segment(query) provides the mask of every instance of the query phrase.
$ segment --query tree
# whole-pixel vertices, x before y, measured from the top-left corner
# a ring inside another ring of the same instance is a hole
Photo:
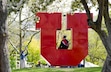
[[[92,29],[96,31],[101,39],[104,46],[107,52],[107,56],[103,67],[102,72],[111,72],[111,67],[110,69],[111,65],[111,19],[109,15],[109,4],[108,0],[96,0],[98,1],[94,0],[96,1],[90,0],[92,1],[88,0],[80,0],[86,12],[88,19],[87,18],[88,24]],[[92,6],[96,5],[98,10],[98,16],[96,21],[93,21],[92,17],[91,16],[90,7],[88,6],[88,2],[92,3]],[[102,21],[104,18],[104,23],[106,27],[107,31],[102,28]]]
[[[11,72],[11,71],[9,63],[8,51],[7,42],[8,35],[7,28],[7,21],[6,23],[7,17],[7,0],[0,0],[0,72]]]
[[[26,2],[27,3],[28,0],[6,0],[8,1],[7,6],[8,4],[8,9],[7,7],[8,11],[7,14],[8,12],[8,18],[10,16],[12,12],[16,13],[20,11],[21,8],[23,8],[23,6]],[[13,45],[13,42],[12,42],[10,38],[10,33],[8,39],[10,39],[9,41],[10,43],[17,52],[18,53],[20,52],[17,50],[15,45]],[[7,25],[9,26],[13,23],[16,18],[9,24]],[[14,51],[15,50],[11,51],[14,52]],[[8,31],[10,31],[9,29]],[[10,55],[12,55],[11,53]],[[12,58],[11,56],[10,58]],[[9,22],[8,21],[8,23],[9,23]],[[20,22],[20,24],[21,24],[21,23]],[[13,35],[12,36],[13,38]],[[12,62],[11,61],[11,63],[12,63]]]
[[[9,37],[9,41],[13,48],[11,51],[12,55],[14,52],[18,52],[16,53],[20,55],[21,58],[21,54],[24,50],[24,53],[27,52],[28,48],[27,50],[29,44],[30,44],[34,36],[38,33],[40,32],[34,31],[29,30],[30,26],[29,28],[30,24],[32,28],[33,25],[33,23],[32,25],[33,21],[32,23],[33,19],[30,19],[34,16],[30,16],[30,14],[28,11],[26,15],[27,17],[27,18],[22,19],[23,15],[22,17],[23,13],[23,9],[21,8],[17,13],[17,17],[19,18],[18,21],[15,17],[14,20],[15,18],[14,22],[13,20],[14,19],[10,19],[10,20],[13,21],[12,23],[11,21],[12,24],[9,24],[9,30],[10,36]],[[26,67],[26,63],[25,65],[26,60],[25,62],[24,59],[19,58],[20,62],[20,68],[22,68]],[[26,42],[28,40],[27,44],[24,44],[25,40]],[[27,16],[28,14],[29,16]],[[30,39],[29,37],[30,35]]]
[[[20,45],[13,45],[14,48],[20,55],[22,51],[26,51],[28,46],[30,43],[34,35],[35,35],[39,32],[32,32],[30,36],[32,37],[30,39],[26,46],[23,45],[23,43],[25,40],[27,36],[27,33],[29,33],[28,27],[29,23],[33,22],[30,20],[29,22],[29,18],[33,18],[32,17],[34,18],[35,12],[39,11],[40,10],[46,10],[46,6],[50,4],[53,0],[47,0],[49,1],[45,0],[15,0],[17,1],[13,0],[8,0],[10,1],[9,4],[8,14],[11,14],[11,12],[16,12],[14,13],[19,15],[16,15],[20,18],[19,19],[18,21],[12,21],[11,24],[12,22],[17,24],[14,26],[19,26],[15,29],[18,29],[17,33],[13,31],[9,33],[13,34],[13,33],[17,35],[17,36],[16,39],[18,37],[19,41],[19,44]],[[22,12],[23,13],[22,11],[24,7],[25,3],[27,6],[31,6],[30,9],[31,9],[30,12],[32,11],[34,15],[31,15],[33,16],[25,19],[22,19],[22,14],[23,16]],[[23,65],[24,64],[20,58],[20,68],[24,68]],[[10,40],[10,42],[12,46],[12,42]],[[16,41],[17,39],[14,41],[16,42],[18,42],[18,41]],[[44,6],[43,4],[44,2]],[[39,5],[41,6],[38,6]]]

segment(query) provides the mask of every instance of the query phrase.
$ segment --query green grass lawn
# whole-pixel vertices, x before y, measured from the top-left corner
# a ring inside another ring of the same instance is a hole
[[[101,72],[101,69],[103,68],[99,67],[95,67],[93,68],[33,68],[19,69],[14,70],[11,72]]]

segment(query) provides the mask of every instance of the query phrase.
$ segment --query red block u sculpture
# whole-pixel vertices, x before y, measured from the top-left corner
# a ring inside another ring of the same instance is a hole
[[[78,65],[81,61],[82,60],[87,56],[88,52],[88,32],[87,17],[85,13],[76,13],[72,15],[71,14],[67,14],[67,28],[65,29],[70,30],[71,30],[71,47],[68,51],[68,49],[57,49],[57,37],[56,33],[57,35],[57,30],[61,30],[62,22],[61,23],[62,18],[62,14],[60,13],[37,13],[36,16],[38,16],[40,20],[36,24],[36,29],[40,29],[41,31],[41,54],[51,65],[56,66],[74,66]]]

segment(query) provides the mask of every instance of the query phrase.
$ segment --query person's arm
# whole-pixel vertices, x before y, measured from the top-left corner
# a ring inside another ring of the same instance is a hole
[[[28,50],[27,53],[24,55],[27,56],[28,54]]]

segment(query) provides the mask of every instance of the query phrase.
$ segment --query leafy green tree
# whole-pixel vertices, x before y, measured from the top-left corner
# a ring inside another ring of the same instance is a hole
[[[88,37],[89,47],[88,45],[89,49],[88,47],[89,51],[88,56],[87,55],[86,60],[95,64],[102,66],[104,61],[105,61],[106,56],[106,52],[104,47],[99,37],[96,32],[93,31],[95,30],[89,29],[88,32]]]
[[[73,2],[79,1],[80,3],[81,4],[77,3],[79,4],[75,7],[79,6],[80,8],[80,6],[84,8],[81,9],[85,9],[88,19],[87,18],[88,24],[92,29],[96,31],[102,41],[103,44],[106,50],[107,54],[107,56],[103,67],[102,72],[111,72],[111,67],[110,69],[111,65],[111,19],[109,13],[110,13],[109,8],[110,10],[110,2],[109,1],[111,0],[76,0]],[[97,18],[94,22],[93,19],[91,16],[91,12],[90,11],[91,7],[94,7],[94,5],[96,10],[97,8],[98,13]],[[104,22],[106,29],[105,31],[102,27],[102,21],[104,18]],[[73,6],[72,8],[74,8]]]
[[[36,39],[32,39],[32,40],[28,47],[28,54],[29,52],[28,58],[28,62],[34,62],[32,63],[37,64],[38,60],[40,60],[40,41]]]
[[[16,54],[15,57],[13,53],[13,56],[10,56],[10,61],[11,59],[10,64],[10,65],[12,69],[16,69],[16,61],[15,63],[16,59]]]

